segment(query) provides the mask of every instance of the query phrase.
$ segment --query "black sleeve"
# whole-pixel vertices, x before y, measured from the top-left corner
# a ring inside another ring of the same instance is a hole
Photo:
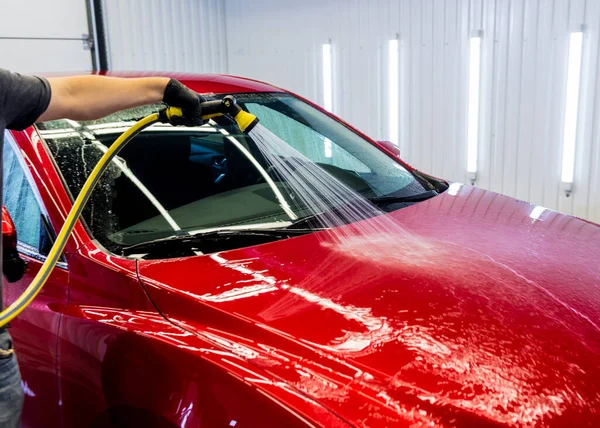
[[[50,102],[51,94],[51,90],[48,81],[44,78],[33,76],[26,76],[0,69],[0,116],[7,125],[6,128],[14,130],[22,130],[32,125],[47,108]]]

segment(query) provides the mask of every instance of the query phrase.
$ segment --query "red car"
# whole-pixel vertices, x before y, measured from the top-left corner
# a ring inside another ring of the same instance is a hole
[[[178,75],[182,82],[213,100],[230,93],[266,127],[328,173],[372,202],[386,214],[338,227],[339,231],[315,229],[300,214],[291,222],[273,194],[273,184],[282,185],[266,166],[251,137],[240,133],[224,116],[195,129],[156,125],[140,134],[119,156],[99,183],[57,266],[41,294],[11,325],[26,394],[22,426],[129,426],[238,427],[345,426],[382,427],[420,425],[461,426],[600,426],[600,226],[475,187],[448,183],[417,171],[400,160],[390,144],[378,144],[308,101],[273,86],[246,79],[215,75]],[[96,122],[57,121],[41,123],[22,132],[7,132],[4,143],[5,247],[5,301],[12,302],[33,279],[87,176],[108,145],[128,126],[157,107],[153,106],[120,113]],[[247,156],[232,143],[233,138],[246,148]],[[18,239],[9,231],[12,217]]]

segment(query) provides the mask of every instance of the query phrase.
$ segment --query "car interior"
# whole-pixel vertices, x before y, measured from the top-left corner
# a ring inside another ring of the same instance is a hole
[[[289,220],[281,208],[270,185],[266,183],[259,171],[233,143],[214,128],[206,127],[206,131],[199,129],[149,129],[139,135],[119,153],[119,158],[143,185],[169,213],[182,229],[198,229]],[[84,217],[94,236],[102,241],[111,241],[118,245],[132,245],[139,242],[164,236],[169,226],[154,204],[129,177],[113,165],[102,178],[84,212]],[[95,164],[103,153],[93,145],[101,143],[108,148],[120,133],[98,133],[92,143],[83,137],[70,139],[68,143],[44,136],[62,173],[71,175],[65,180],[71,184],[71,192],[76,195]],[[369,192],[370,186],[355,172],[325,163],[319,165],[331,174],[359,192]],[[238,133],[228,124],[224,123],[234,137],[249,150],[253,157],[267,169],[266,162],[260,152],[245,134]],[[285,191],[285,184],[274,175],[273,180]]]

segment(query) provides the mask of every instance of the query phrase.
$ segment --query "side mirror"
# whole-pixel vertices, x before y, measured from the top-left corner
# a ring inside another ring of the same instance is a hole
[[[16,251],[17,241],[17,235],[16,228],[12,219],[6,207],[2,206],[2,244],[4,252],[11,251]]]
[[[378,143],[394,154],[395,156],[399,157],[400,155],[400,149],[396,145],[389,141],[377,141],[377,143]]]
[[[9,282],[14,282],[20,280],[25,274],[27,267],[27,262],[20,257],[17,250],[17,232],[13,221],[7,209],[3,205],[2,210],[2,265],[3,273]]]

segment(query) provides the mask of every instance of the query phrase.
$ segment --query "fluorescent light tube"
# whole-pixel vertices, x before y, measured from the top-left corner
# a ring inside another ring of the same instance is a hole
[[[578,112],[580,89],[583,32],[574,32],[570,34],[570,39],[568,57],[568,66],[566,96],[563,142],[562,165],[561,181],[564,183],[573,183],[574,175],[575,149],[577,134]]]
[[[332,47],[330,43],[323,45],[322,49],[323,69],[323,106],[325,110],[332,113],[333,99],[332,74]]]
[[[468,106],[468,129],[467,152],[467,172],[473,175],[477,172],[478,140],[479,124],[479,100],[480,78],[481,42],[481,35],[470,37],[469,64],[469,83]]]
[[[389,47],[388,56],[389,65],[388,69],[389,89],[389,139],[393,144],[398,145],[399,127],[399,41],[396,37],[396,39],[389,40],[388,49]]]

